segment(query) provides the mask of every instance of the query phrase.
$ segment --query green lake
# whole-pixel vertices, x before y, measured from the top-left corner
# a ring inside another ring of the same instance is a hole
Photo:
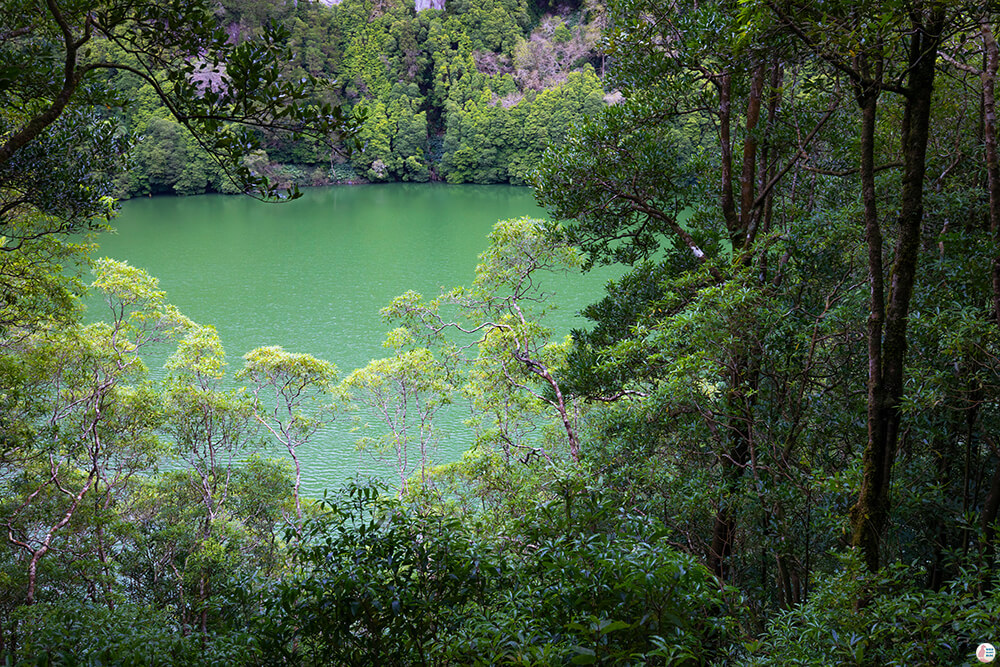
[[[157,277],[170,302],[198,323],[215,325],[226,348],[231,374],[241,367],[244,353],[262,345],[280,345],[291,352],[306,352],[337,364],[342,377],[387,352],[381,345],[388,327],[380,320],[379,309],[410,288],[430,297],[442,288],[471,283],[478,254],[486,249],[488,233],[497,220],[525,215],[543,217],[528,188],[504,186],[467,186],[391,184],[308,189],[300,200],[282,204],[265,204],[248,198],[211,195],[184,198],[164,197],[126,201],[114,225],[118,233],[101,236],[99,255],[125,260]],[[357,474],[385,473],[388,469],[366,454],[358,454],[348,419],[341,418],[298,452],[303,465],[303,492],[315,496]],[[600,296],[609,272],[595,272],[585,275],[554,276],[543,284],[560,308],[547,322],[559,337],[586,323],[575,313]],[[440,419],[440,442],[434,461],[439,463],[454,460],[472,444],[461,410],[455,407]],[[154,377],[163,375],[155,368],[165,356],[149,358]],[[280,456],[284,451],[275,449],[267,455]],[[101,317],[96,306],[92,318]]]

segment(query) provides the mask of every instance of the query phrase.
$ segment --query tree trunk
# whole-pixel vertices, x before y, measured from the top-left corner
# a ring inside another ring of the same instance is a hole
[[[38,563],[49,551],[56,533],[71,521],[84,496],[91,488],[97,476],[97,472],[95,468],[90,473],[84,485],[77,494],[73,496],[69,507],[63,515],[59,522],[51,526],[40,546],[33,551],[28,568],[28,585],[25,602],[26,606],[34,604],[37,581],[37,569]]]
[[[909,52],[909,73],[902,132],[903,173],[898,235],[884,316],[883,337],[878,341],[880,291],[876,293],[881,281],[880,252],[875,252],[872,222],[877,227],[877,220],[865,220],[869,247],[869,276],[872,292],[868,331],[869,360],[868,415],[868,440],[863,456],[862,482],[857,503],[851,508],[852,545],[862,549],[866,564],[872,572],[880,567],[880,546],[887,527],[890,507],[889,491],[900,431],[900,403],[902,399],[907,345],[907,319],[915,282],[923,212],[923,190],[936,57],[943,20],[942,12],[936,9],[927,24],[916,22],[921,17],[915,12]],[[863,105],[864,131],[873,130],[874,117],[869,118]],[[874,136],[863,149],[862,168],[870,157],[864,150],[874,147]],[[863,190],[867,187],[863,177]]]
[[[737,529],[737,519],[731,507],[731,496],[738,492],[739,481],[749,461],[754,401],[759,374],[759,361],[749,350],[748,337],[736,342],[735,359],[730,372],[729,417],[729,447],[720,458],[722,473],[722,494],[714,521],[709,555],[709,566],[722,581],[727,577],[727,564]],[[731,134],[731,75],[721,76],[717,84],[719,95],[720,143],[722,147],[722,184],[721,205],[735,256],[740,250],[751,251],[746,245],[756,193],[759,136],[757,132],[764,98],[768,70],[763,62],[752,68],[745,118],[745,132],[740,179],[740,211],[735,211]]]
[[[753,204],[756,198],[757,154],[759,140],[757,132],[764,95],[764,89],[767,71],[765,65],[762,61],[753,68],[745,121],[746,131],[743,148],[743,161],[740,179],[740,197],[739,228],[729,230],[734,251],[745,246],[753,212]]]
[[[981,552],[985,566],[983,575],[981,579],[983,588],[988,589],[992,582],[990,575],[994,567],[994,561],[996,554],[996,524],[1000,510],[1000,464],[998,464],[993,473],[980,517],[981,539]],[[994,442],[994,450],[1000,454],[1000,449],[997,449]]]
[[[731,133],[731,76],[728,72],[717,76],[715,82],[719,97],[719,143],[721,151],[721,182],[720,205],[728,230],[738,228],[739,220],[735,205],[733,186],[732,142]]]
[[[981,26],[985,55],[985,67],[981,77],[983,88],[983,109],[984,139],[988,181],[990,230],[996,247],[1000,249],[1000,151],[998,147],[995,85],[997,73],[1000,68],[1000,51],[989,24],[985,22]],[[1000,502],[1000,464],[994,472],[980,518],[981,529],[980,546],[985,571],[983,579],[985,588],[990,585],[996,550],[995,542],[996,524]],[[995,323],[1000,329],[1000,250],[992,259],[992,293]]]
[[[877,81],[865,81],[856,86],[856,95],[862,114],[860,166],[861,189],[864,212],[865,239],[868,251],[869,312],[866,330],[868,370],[867,391],[867,442],[863,462],[865,474],[862,491],[867,506],[876,503],[878,498],[864,496],[873,488],[881,488],[884,484],[877,463],[884,460],[885,428],[879,409],[885,402],[885,390],[882,375],[882,335],[885,312],[884,300],[882,235],[878,215],[875,187],[874,145],[879,93]],[[875,561],[868,560],[869,567],[877,568],[878,538],[880,527],[871,526],[864,514],[854,515],[861,503],[860,499],[857,507],[852,508],[851,518],[854,544],[859,545],[868,540],[874,540]],[[866,560],[870,550],[866,546]],[[873,529],[870,535],[868,528]]]
[[[995,87],[996,76],[1000,65],[1000,51],[989,25],[985,23],[981,27],[986,57],[986,66],[981,76],[983,87],[983,112],[985,155],[986,159],[989,197],[989,211],[990,227],[994,242],[1000,244],[1000,151],[998,151]],[[994,255],[992,263],[992,278],[994,317],[1000,327],[1000,253]]]

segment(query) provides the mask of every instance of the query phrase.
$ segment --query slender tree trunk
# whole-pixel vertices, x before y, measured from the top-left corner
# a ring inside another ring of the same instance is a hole
[[[721,151],[721,182],[720,205],[728,229],[732,230],[738,227],[739,219],[736,211],[733,187],[733,171],[731,125],[731,76],[728,72],[718,76],[715,82],[719,97],[719,143]]]
[[[721,457],[723,489],[713,525],[712,537],[708,557],[710,567],[721,580],[727,578],[727,562],[732,550],[737,528],[737,519],[731,505],[731,498],[737,492],[740,479],[749,462],[755,389],[759,372],[759,360],[750,351],[749,333],[735,343],[734,360],[730,373],[729,416],[728,424],[729,440],[728,450]],[[755,199],[759,140],[758,129],[768,71],[764,63],[759,63],[751,71],[750,92],[747,100],[744,143],[740,176],[740,211],[735,211],[732,157],[731,116],[731,77],[727,73],[717,83],[719,94],[720,144],[722,148],[722,184],[721,206],[732,244],[734,256],[741,248],[749,252],[745,245]]]
[[[1000,152],[997,139],[996,78],[1000,64],[1000,50],[989,24],[985,21],[981,26],[985,55],[985,66],[981,76],[983,91],[983,121],[989,197],[989,213],[990,229],[996,248],[1000,248]],[[985,567],[984,585],[988,586],[993,568],[996,549],[995,543],[997,514],[1000,509],[1000,463],[993,474],[980,518],[981,536],[980,549]],[[992,259],[992,291],[995,324],[1000,328],[1000,249]],[[999,458],[1000,450],[996,450]]]
[[[768,184],[776,174],[776,168],[771,162],[773,153],[770,139],[773,135],[781,98],[782,78],[785,71],[781,63],[776,57],[771,65],[769,86],[766,124],[764,129],[765,139],[761,147],[757,179],[758,192],[764,192]],[[750,217],[743,245],[744,250],[749,252],[759,232],[766,237],[770,233],[772,221],[774,196],[772,187],[767,193],[759,213]],[[766,251],[760,254],[758,275],[762,284],[768,282],[768,259]]]
[[[1000,61],[1000,50],[989,25],[985,23],[981,27],[986,57],[986,66],[981,76],[983,87],[983,110],[985,154],[987,166],[990,229],[995,242],[1000,243],[1000,151],[998,151],[995,83]],[[992,277],[994,316],[1000,327],[1000,251],[992,259]]]
[[[174,574],[177,588],[180,628],[182,636],[186,637],[190,634],[189,625],[189,610],[186,605],[184,589],[184,579],[180,571],[173,561],[173,553],[168,561],[168,565]]]
[[[110,560],[107,555],[107,552],[104,546],[104,533],[103,524],[98,523],[96,530],[98,557],[102,567],[105,603],[110,611],[114,611],[115,605],[113,594],[111,567]]]
[[[865,479],[862,489],[862,497],[870,504],[877,502],[876,498],[868,498],[865,493],[886,483],[880,476],[881,469],[877,464],[885,459],[885,422],[881,417],[880,407],[885,404],[885,389],[882,374],[882,336],[885,317],[882,238],[876,199],[874,153],[876,121],[879,95],[877,82],[864,82],[857,87],[857,98],[862,114],[860,153],[860,174],[868,261],[869,311],[866,329],[868,369],[867,390],[867,444],[863,460]],[[855,516],[855,509],[852,509],[853,538],[858,545],[867,540],[874,540],[876,561],[868,560],[869,567],[877,568],[877,551],[879,527],[870,526],[865,515]],[[872,535],[860,525],[873,528]]]
[[[199,603],[201,608],[200,615],[200,621],[203,643],[207,630],[208,608],[207,602],[210,594],[210,579],[211,575],[206,569],[204,564],[200,567],[199,580]],[[209,513],[204,519],[200,549],[212,539],[212,514],[210,506]],[[211,504],[209,500],[206,504]]]
[[[989,588],[991,584],[991,574],[995,565],[994,561],[996,554],[996,525],[1000,508],[1000,465],[998,465],[993,473],[980,517],[982,538],[981,551],[985,566],[982,581],[983,588]],[[996,453],[1000,458],[1000,448],[997,448],[996,443],[990,440]]]
[[[743,145],[743,161],[740,179],[740,199],[739,228],[730,231],[734,251],[745,246],[747,239],[747,233],[750,228],[754,202],[756,197],[757,155],[759,140],[757,132],[764,95],[764,89],[767,72],[766,65],[762,61],[753,68],[750,84],[750,90],[745,121],[746,133]]]
[[[208,574],[202,571],[199,581],[199,596],[201,609],[200,614],[200,627],[202,635],[202,643],[207,635],[208,608],[207,602],[209,595],[209,587]]]
[[[85,484],[78,493],[74,495],[70,505],[59,522],[52,526],[48,531],[41,545],[33,553],[28,566],[28,585],[25,602],[28,606],[35,602],[35,594],[37,582],[37,568],[39,560],[46,555],[51,548],[51,544],[57,532],[70,522],[85,494],[89,491],[97,476],[96,470],[92,470]]]
[[[928,530],[932,543],[932,554],[927,574],[927,588],[938,592],[949,577],[949,561],[948,554],[951,547],[951,533],[949,529],[949,523],[944,515],[933,515],[928,520]],[[935,465],[936,481],[942,488],[946,488],[951,479],[949,473],[952,462],[961,457],[956,447],[956,431],[962,426],[958,424],[940,424],[931,447]],[[957,410],[952,416],[958,415]]]
[[[873,290],[869,320],[869,362],[868,439],[862,461],[862,479],[858,502],[851,508],[852,545],[861,548],[868,568],[873,572],[880,567],[880,545],[887,528],[890,505],[889,491],[900,431],[900,403],[903,395],[907,341],[907,319],[915,282],[923,211],[923,191],[937,48],[939,44],[943,17],[941,10],[935,10],[928,23],[917,23],[917,13],[910,39],[908,88],[906,93],[902,137],[903,171],[898,233],[887,301],[885,305],[884,327],[880,347],[875,339],[878,312],[875,288],[881,277],[874,279],[872,261],[874,239],[869,237],[869,269]]]

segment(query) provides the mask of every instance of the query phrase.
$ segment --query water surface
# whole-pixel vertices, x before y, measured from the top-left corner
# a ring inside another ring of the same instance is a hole
[[[377,313],[395,296],[412,289],[431,297],[444,288],[471,283],[478,254],[486,249],[488,233],[497,220],[525,215],[545,217],[535,204],[530,189],[505,186],[467,186],[392,184],[308,189],[301,199],[286,204],[265,204],[243,197],[208,195],[187,198],[163,197],[127,201],[114,225],[118,233],[101,237],[99,255],[125,260],[157,277],[170,302],[198,323],[215,325],[226,349],[231,373],[241,368],[243,353],[262,345],[280,345],[291,352],[306,352],[337,364],[342,376],[387,352],[381,345],[387,328]],[[304,490],[315,496],[358,473],[385,472],[385,468],[358,454],[347,421],[342,419],[301,451]],[[567,276],[545,282],[560,306],[549,324],[562,335],[585,322],[573,314],[599,296],[607,275]],[[453,461],[472,444],[459,412],[454,410],[444,418],[436,462]],[[163,356],[150,360],[151,367],[162,363]]]

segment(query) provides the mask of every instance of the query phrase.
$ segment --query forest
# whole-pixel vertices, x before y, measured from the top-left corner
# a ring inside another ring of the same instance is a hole
[[[258,149],[245,157],[255,168],[281,184],[314,185],[392,181],[524,184],[548,143],[561,140],[571,127],[602,108],[604,93],[598,74],[603,65],[596,48],[605,11],[598,4],[566,5],[561,13],[525,0],[496,0],[449,4],[446,11],[431,9],[415,12],[413,4],[399,1],[347,0],[338,4],[247,2],[223,2],[226,28],[233,39],[256,34],[273,22],[286,28],[280,39],[291,57],[281,63],[282,75],[291,80],[309,76],[326,81],[324,99],[366,116],[355,152],[332,152],[315,140],[270,134]],[[165,106],[150,83],[121,69],[112,84],[130,102],[124,110],[123,129],[143,140],[134,147],[131,167],[116,180],[116,196],[129,197],[161,193],[187,195],[211,191],[234,193],[232,183]],[[197,76],[202,83],[217,80],[221,74],[204,71]]]
[[[392,0],[316,4],[3,0],[0,16],[0,464],[0,657],[8,665],[827,665],[972,665],[982,644],[999,639],[1000,385],[1000,172],[996,104],[998,8],[953,0],[615,0],[600,4],[459,0],[424,12]],[[551,218],[499,220],[468,284],[425,295],[406,291],[384,307],[386,356],[342,378],[332,362],[273,346],[254,349],[230,372],[217,331],[182,314],[144,270],[98,255],[122,195],[220,190],[276,201],[296,198],[303,183],[436,179],[452,182],[528,182]],[[299,493],[298,450],[341,410],[368,415],[367,443],[406,461],[397,480],[359,480],[314,499]],[[545,325],[551,296],[539,289],[542,275],[610,264],[623,272],[584,313],[590,325],[561,340]],[[459,462],[432,466],[425,455],[442,404],[468,406],[469,449]],[[156,345],[171,350],[164,382],[151,381],[142,355]],[[98,323],[82,314],[83,294],[99,294],[107,307]],[[288,452],[280,461],[260,456],[262,441]]]

